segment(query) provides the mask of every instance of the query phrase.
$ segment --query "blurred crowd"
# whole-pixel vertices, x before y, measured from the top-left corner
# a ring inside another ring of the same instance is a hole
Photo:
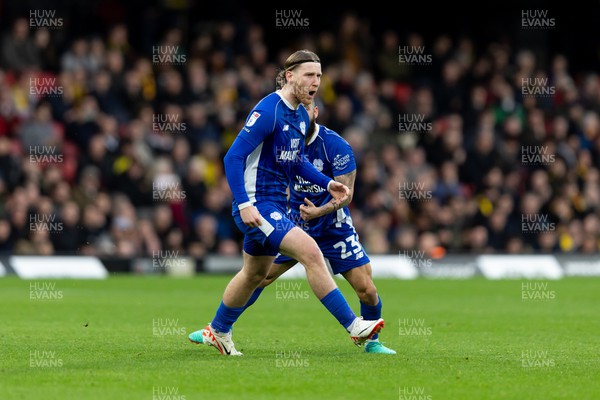
[[[205,25],[192,34],[177,28],[166,29],[150,50],[138,49],[130,43],[132,33],[126,24],[114,24],[101,34],[71,37],[53,29],[31,28],[28,18],[20,18],[0,33],[0,251],[19,254],[77,254],[126,257],[172,251],[200,258],[207,254],[240,255],[242,238],[231,217],[231,196],[221,161],[255,103],[274,89],[276,73],[288,54],[301,47],[313,50],[321,57],[323,72],[319,100],[319,122],[340,133],[354,148],[358,169],[354,198],[351,204],[352,219],[364,247],[371,254],[419,251],[434,256],[446,253],[598,253],[600,248],[600,78],[596,72],[576,69],[563,54],[551,54],[544,64],[534,49],[520,48],[506,41],[491,42],[479,49],[471,37],[442,34],[428,41],[418,31],[407,35],[391,30],[375,35],[353,14],[345,14],[334,28],[303,32],[298,41],[281,48],[270,47],[262,26],[251,21],[242,26],[226,21]],[[399,55],[421,51],[415,62],[403,62]]]

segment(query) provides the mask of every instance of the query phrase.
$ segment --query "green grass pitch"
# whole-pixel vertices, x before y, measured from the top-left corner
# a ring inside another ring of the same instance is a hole
[[[559,281],[481,280],[375,280],[382,299],[386,324],[379,339],[399,353],[395,356],[366,354],[354,345],[345,331],[321,305],[304,280],[281,280],[264,291],[259,301],[240,318],[234,328],[234,341],[244,357],[223,357],[212,347],[190,344],[186,335],[211,321],[229,276],[200,276],[189,278],[114,276],[102,281],[58,280],[29,281],[11,277],[0,278],[0,399],[110,399],[182,400],[205,399],[407,399],[432,400],[465,399],[600,399],[600,280],[567,278]],[[355,312],[359,313],[358,300],[346,281],[336,280]]]

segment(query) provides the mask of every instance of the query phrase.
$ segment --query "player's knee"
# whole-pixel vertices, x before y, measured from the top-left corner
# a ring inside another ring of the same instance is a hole
[[[359,298],[362,303],[370,305],[376,305],[378,301],[378,296],[376,288],[373,284],[366,284],[366,285],[359,287],[356,291]]]
[[[298,230],[294,231],[293,242],[288,250],[290,257],[295,259],[304,265],[306,269],[311,269],[314,265],[324,261],[323,256],[319,247],[315,240],[304,232]]]
[[[275,280],[276,276],[272,275],[267,275],[262,281],[259,286],[263,288],[264,288],[268,286]]]
[[[304,266],[308,269],[317,267],[321,265],[324,261],[323,256],[320,249],[316,244],[309,246],[305,249],[303,249],[302,254],[302,260],[300,260]]]
[[[251,283],[257,286],[267,278],[267,271],[246,271],[246,279]]]

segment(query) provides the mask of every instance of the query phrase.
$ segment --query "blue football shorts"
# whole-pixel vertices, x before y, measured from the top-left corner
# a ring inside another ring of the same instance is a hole
[[[241,218],[239,210],[236,209],[233,213],[234,220],[237,226],[244,235],[244,241],[243,248],[246,253],[253,256],[274,256],[278,254],[281,242],[286,234],[296,226],[288,217],[285,205],[273,202],[258,202],[253,204],[262,216],[262,225],[258,227],[250,227],[244,224]]]
[[[360,267],[371,262],[361,243],[352,222],[351,218],[347,218],[345,222],[339,222],[317,232],[307,230],[308,234],[315,239],[324,256],[329,261],[333,274],[339,274],[357,267]],[[278,254],[274,262],[280,264],[293,260],[289,257]]]

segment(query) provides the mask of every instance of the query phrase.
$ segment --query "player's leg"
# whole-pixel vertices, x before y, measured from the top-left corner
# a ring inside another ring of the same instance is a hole
[[[372,279],[372,270],[370,262],[343,272],[340,274],[348,281],[355,291],[361,303],[365,305],[374,307],[380,302],[376,287]]]
[[[224,355],[242,355],[235,348],[231,336],[231,328],[245,309],[245,306],[254,291],[266,276],[275,256],[253,256],[243,251],[243,258],[244,262],[242,268],[231,280],[225,289],[222,300],[211,323],[202,331],[202,342],[217,348]],[[194,341],[191,336],[190,334],[190,340]]]
[[[289,269],[293,267],[297,262],[296,260],[286,259],[289,260],[278,264],[276,259],[272,264],[267,275],[252,293],[244,306],[244,311],[258,300],[258,298],[266,286],[267,286]],[[204,342],[203,333],[205,329],[200,329],[189,334],[189,340],[193,343],[199,344]],[[235,295],[235,285],[240,284],[234,281],[233,286],[231,282],[224,291],[234,291]],[[233,279],[237,280],[238,276],[244,271],[244,266],[242,269]],[[277,259],[284,258],[281,254]],[[244,251],[244,257],[248,255]],[[254,276],[258,277],[262,276],[262,274]],[[225,301],[225,296],[223,296],[223,300]],[[252,270],[251,266],[248,270]],[[241,275],[239,278],[242,279]],[[231,329],[233,329],[232,325]]]
[[[230,307],[242,307],[246,305],[252,293],[266,277],[275,257],[273,256],[252,256],[243,251],[243,267],[231,280],[224,291],[223,302]]]
[[[278,253],[266,277],[254,291],[245,306],[247,308],[254,304],[258,298],[261,294],[263,290],[280,276],[287,271],[297,264],[297,261],[279,253]]]
[[[266,287],[272,283],[282,275],[297,264],[297,261],[284,256],[278,256],[272,265],[268,273],[266,278],[262,281],[259,287]]]
[[[247,308],[254,304],[266,286],[270,285],[274,281],[280,276],[295,265],[298,262],[281,255],[278,255],[274,262],[273,262],[267,275],[253,292],[250,297],[244,308]],[[282,260],[285,258],[287,260]]]
[[[328,258],[333,274],[342,274],[351,285],[359,297],[362,317],[367,320],[380,319],[382,304],[372,278],[370,259],[363,247],[353,226],[350,219],[343,223],[339,223],[327,230],[321,235],[315,238],[325,258]],[[392,354],[396,353],[392,350],[381,347],[376,335],[366,342],[365,351]]]
[[[231,337],[231,327],[243,312],[254,291],[266,276],[277,253],[277,248],[272,245],[271,240],[278,245],[282,237],[274,225],[279,218],[274,219],[275,215],[280,216],[281,214],[276,205],[268,204],[255,205],[261,214],[262,226],[251,228],[245,225],[241,219],[239,212],[234,214],[236,224],[244,234],[243,265],[241,269],[230,281],[224,291],[222,299],[213,319],[203,330],[193,332],[187,337],[194,343],[205,343],[215,347],[224,355],[241,355],[234,347]]]
[[[280,245],[280,253],[296,260],[305,266],[308,283],[317,297],[328,310],[350,334],[353,341],[360,346],[365,341],[381,330],[384,322],[382,319],[372,320],[365,320],[357,318],[334,281],[327,267],[322,253],[314,239],[301,229],[295,227],[286,234]]]
[[[342,276],[348,281],[355,291],[360,300],[361,314],[365,319],[376,319],[381,318],[382,312],[382,302],[372,278],[372,270],[370,262],[358,267],[341,272]],[[391,354],[397,354],[394,350],[388,348],[378,341],[378,334],[372,337],[367,343],[365,347],[365,351],[370,353]]]
[[[273,261],[267,270],[271,277],[267,276],[261,282],[253,291],[244,306],[244,310],[254,304],[266,286],[298,262],[279,253],[280,244],[289,231],[293,229],[296,225],[288,218],[288,214],[283,212],[277,205],[269,204],[262,204],[257,206],[264,220],[265,229],[269,232],[266,236],[262,245],[261,253],[274,254]],[[263,235],[258,233],[256,228],[253,232],[261,236]],[[254,246],[247,245],[250,249]]]
[[[288,233],[284,238],[279,249],[281,253],[300,262],[305,266],[308,282],[317,298],[321,299],[337,288],[337,286],[328,270],[322,253],[314,239],[301,229],[295,228]]]

